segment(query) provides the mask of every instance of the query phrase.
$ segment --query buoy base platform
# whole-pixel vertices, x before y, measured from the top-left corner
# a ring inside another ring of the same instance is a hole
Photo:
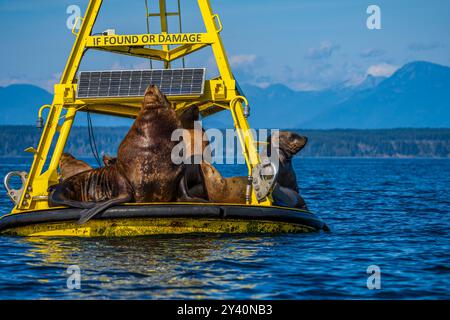
[[[322,230],[327,231],[328,227],[321,219],[309,212],[296,209],[272,206],[268,207],[264,206],[241,205],[169,203],[171,204],[133,204],[114,207],[107,210],[88,222],[81,225],[77,223],[81,210],[70,208],[59,208],[6,215],[0,218],[0,235],[55,237],[65,236],[86,237],[115,237],[203,233],[238,234],[262,234],[318,232]]]

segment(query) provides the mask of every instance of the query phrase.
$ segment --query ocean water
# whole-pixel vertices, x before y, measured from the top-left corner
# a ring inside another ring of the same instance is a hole
[[[295,158],[295,166],[303,195],[311,210],[323,218],[332,229],[329,233],[264,236],[185,235],[181,236],[159,236],[135,238],[102,238],[92,239],[0,237],[0,299],[198,299],[202,298],[229,299],[450,299],[450,160],[402,159],[331,159]],[[0,177],[13,170],[27,170],[30,159],[0,159]],[[81,289],[67,289],[67,267],[77,264],[81,271]],[[377,266],[380,270],[380,289],[368,290],[368,266]],[[0,195],[0,214],[6,214],[12,208],[3,188]],[[222,172],[229,175],[240,174],[243,167],[221,167]]]

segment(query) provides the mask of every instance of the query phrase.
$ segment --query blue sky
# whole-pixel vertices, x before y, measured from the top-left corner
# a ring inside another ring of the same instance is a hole
[[[450,66],[450,1],[444,0],[294,0],[277,1],[273,0],[211,0],[214,11],[220,14],[224,27],[222,35],[231,63],[239,81],[265,86],[274,83],[282,83],[296,90],[317,90],[347,81],[354,83],[360,81],[368,74],[387,76],[405,63],[416,60],[425,60]],[[66,12],[68,5],[79,5],[84,13],[88,0],[0,0],[0,25],[2,44],[0,64],[0,87],[15,83],[32,83],[52,91],[52,84],[58,80],[73,43],[74,37],[65,25],[69,16]],[[94,31],[98,32],[114,27],[118,33],[146,33],[144,0],[105,0]],[[142,59],[91,51],[86,56],[81,69],[88,70],[124,69],[147,68],[148,62]],[[196,0],[182,0],[184,31],[197,32],[203,31]],[[366,27],[367,7],[376,3],[381,9],[382,30],[370,30]],[[210,50],[189,57],[187,66],[206,66],[211,75],[216,73]],[[169,8],[176,4],[176,0],[168,0]]]

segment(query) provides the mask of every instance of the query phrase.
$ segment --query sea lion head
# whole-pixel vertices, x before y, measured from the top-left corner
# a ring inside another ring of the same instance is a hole
[[[92,169],[92,167],[85,162],[81,160],[77,159],[69,153],[63,153],[61,156],[59,163],[60,172],[60,176],[62,180],[65,180],[69,178],[82,172],[87,171]]]
[[[163,107],[168,107],[171,105],[170,104],[166,97],[160,90],[157,86],[153,85],[151,85],[147,87],[147,88],[144,95],[144,98],[142,106],[143,109],[155,109]]]
[[[76,160],[76,158],[69,153],[64,153],[61,155],[60,162],[60,166],[65,164],[66,163],[70,161]]]
[[[117,161],[117,158],[115,157],[110,156],[105,154],[102,159],[105,166],[110,166],[114,165]]]
[[[194,129],[194,123],[195,121],[199,121],[200,117],[200,114],[199,109],[197,106],[193,106],[185,110],[180,114],[179,118],[184,129]]]
[[[305,136],[302,136],[294,132],[284,131],[278,131],[270,136],[268,139],[269,144],[274,148],[278,149],[278,150],[282,151],[287,158],[291,158],[305,147],[309,139]],[[270,147],[269,150],[270,153]]]
[[[204,160],[200,165],[201,170],[208,195],[208,197],[215,197],[219,194],[223,194],[225,191],[225,184],[226,184],[225,180],[219,172],[214,166]]]

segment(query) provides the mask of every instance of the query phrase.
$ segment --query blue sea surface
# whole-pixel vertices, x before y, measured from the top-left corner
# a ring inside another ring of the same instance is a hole
[[[127,238],[40,238],[0,237],[0,299],[258,299],[450,299],[450,160],[440,159],[339,159],[295,158],[294,162],[303,195],[311,210],[323,218],[332,229],[329,233],[258,236],[192,235]],[[19,158],[0,159],[0,177],[13,170],[28,170],[31,159]],[[67,267],[77,264],[81,271],[81,289],[67,289]],[[381,289],[368,290],[368,266],[379,266],[381,273]],[[12,206],[2,187],[0,198],[0,214],[8,213]],[[220,167],[225,175],[243,174],[243,166]]]

